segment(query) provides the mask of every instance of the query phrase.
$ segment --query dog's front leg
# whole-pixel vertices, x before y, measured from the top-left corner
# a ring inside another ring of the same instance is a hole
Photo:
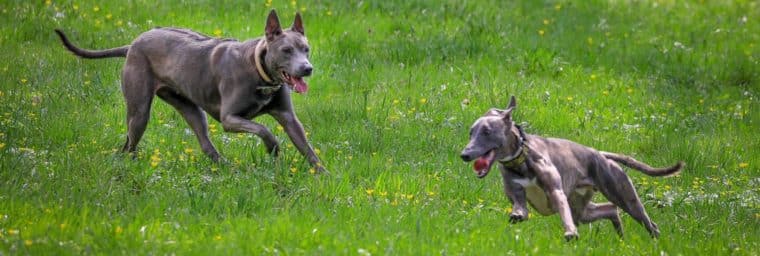
[[[518,184],[514,183],[513,180],[518,177],[513,173],[506,170],[502,168],[501,170],[503,186],[504,186],[504,191],[506,195],[512,204],[512,209],[510,215],[510,222],[515,223],[523,221],[528,218],[528,210],[526,202],[526,197],[524,188]]]
[[[285,130],[290,139],[302,155],[304,155],[316,170],[321,173],[327,173],[327,170],[322,165],[319,158],[316,154],[311,146],[307,141],[304,129],[301,123],[293,112],[292,110],[283,110],[279,111],[273,111],[271,114]]]
[[[531,158],[537,158],[530,161],[533,169],[536,173],[538,179],[542,186],[542,188],[548,197],[552,206],[554,207],[554,210],[558,212],[563,223],[565,231],[564,236],[566,240],[576,239],[579,237],[566,196],[563,190],[561,176],[557,168],[548,160],[540,156],[536,157],[534,156]]]
[[[276,156],[278,155],[278,143],[274,135],[264,126],[238,116],[232,115],[226,115],[221,118],[221,120],[224,131],[229,132],[248,132],[256,135],[262,139],[266,147],[269,154]]]

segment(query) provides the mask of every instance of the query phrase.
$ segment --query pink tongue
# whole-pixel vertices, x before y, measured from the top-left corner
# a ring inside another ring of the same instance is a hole
[[[294,88],[297,93],[303,93],[307,91],[308,89],[308,87],[305,81],[300,77],[295,77],[291,78],[291,83],[293,84]]]

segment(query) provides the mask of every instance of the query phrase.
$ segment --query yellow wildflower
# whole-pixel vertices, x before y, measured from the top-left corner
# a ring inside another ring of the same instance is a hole
[[[28,239],[24,241],[24,243],[26,246],[30,246],[34,243],[33,242],[32,240],[28,240]]]
[[[214,238],[215,241],[218,241],[222,239],[222,236],[220,235],[216,235]]]
[[[545,31],[543,30],[539,30],[538,33],[541,37],[542,36],[545,34]]]
[[[213,32],[214,36],[218,38],[219,37],[221,37],[222,33],[222,31],[221,30],[217,28],[217,30],[216,28]]]
[[[122,233],[123,232],[123,228],[121,226],[117,226],[115,229],[115,234],[117,234],[117,235]]]
[[[424,104],[428,101],[427,100],[426,98],[422,98],[419,100],[420,104]]]
[[[94,6],[93,9],[94,12],[98,12],[100,10],[99,6]]]
[[[368,196],[372,196],[373,195],[375,190],[370,188],[371,189],[366,189],[365,192],[366,192]]]
[[[19,234],[19,230],[15,229],[10,229],[6,232],[10,235],[17,235]]]
[[[749,166],[749,164],[745,162],[739,163],[739,168],[745,168]]]

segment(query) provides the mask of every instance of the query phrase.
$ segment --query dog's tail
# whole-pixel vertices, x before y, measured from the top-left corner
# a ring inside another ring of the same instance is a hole
[[[684,166],[685,165],[683,161],[680,161],[674,165],[669,167],[656,168],[652,167],[629,156],[607,152],[600,152],[605,158],[609,159],[629,167],[640,171],[650,176],[671,176],[679,173]]]
[[[90,50],[79,48],[71,43],[65,35],[60,29],[55,29],[55,31],[58,35],[67,49],[76,55],[85,58],[98,58],[121,57],[125,57],[129,49],[130,45],[123,46],[121,47],[103,50]]]

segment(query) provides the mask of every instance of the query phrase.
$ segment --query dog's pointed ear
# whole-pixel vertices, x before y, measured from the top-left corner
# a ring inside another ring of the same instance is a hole
[[[277,15],[274,9],[269,13],[267,20],[265,28],[265,35],[267,40],[270,41],[274,40],[275,37],[283,33],[282,32],[282,31],[280,23]]]
[[[514,109],[515,109],[516,105],[516,100],[514,96],[511,96],[510,98],[510,102],[507,107],[507,108],[502,114],[502,118],[506,121],[511,121],[511,114]]]
[[[299,33],[305,36],[305,32],[302,20],[301,14],[297,12],[292,26],[291,25],[291,30]]]

